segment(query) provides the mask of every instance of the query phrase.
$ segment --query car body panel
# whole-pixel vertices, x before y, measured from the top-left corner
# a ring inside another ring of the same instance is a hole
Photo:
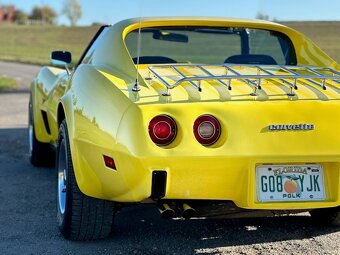
[[[289,88],[283,85],[274,86],[264,83],[257,97],[251,96],[252,87],[235,80],[231,92],[217,82],[202,82],[202,93],[186,83],[173,89],[170,97],[163,96],[164,85],[156,81],[147,81],[149,65],[139,65],[139,79],[140,91],[133,92],[137,71],[124,42],[125,35],[139,27],[176,26],[227,26],[260,28],[282,32],[290,38],[294,46],[298,65],[329,67],[340,71],[339,65],[301,34],[287,27],[269,22],[215,18],[145,18],[123,21],[108,29],[97,48],[87,54],[85,61],[78,65],[75,72],[69,75],[61,69],[43,68],[31,86],[33,98],[36,134],[39,141],[55,144],[58,136],[59,114],[63,112],[67,123],[73,163],[77,182],[82,192],[88,196],[120,202],[140,202],[150,198],[153,170],[167,171],[166,193],[163,199],[183,199],[230,200],[240,207],[250,209],[291,210],[340,206],[340,145],[340,137],[336,132],[340,127],[340,87],[330,84],[326,90],[305,83],[299,85],[294,97],[288,96]],[[256,196],[255,169],[258,164],[303,164],[320,163],[324,168],[326,201],[259,203]],[[172,144],[160,148],[150,140],[148,126],[151,119],[158,114],[165,114],[174,118],[178,127],[178,135]],[[194,120],[202,114],[211,114],[220,121],[222,133],[218,142],[206,148],[197,142],[192,132]],[[283,131],[271,132],[268,125],[281,124],[314,124],[316,129],[303,131]],[[115,161],[117,170],[106,167],[102,155],[111,156]],[[46,111],[50,130],[47,134],[41,111]]]

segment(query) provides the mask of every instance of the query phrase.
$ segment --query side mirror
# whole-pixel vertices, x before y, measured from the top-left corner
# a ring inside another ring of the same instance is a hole
[[[70,52],[66,51],[53,51],[51,54],[51,63],[54,65],[60,66],[64,66],[70,64],[72,61],[72,57]]]

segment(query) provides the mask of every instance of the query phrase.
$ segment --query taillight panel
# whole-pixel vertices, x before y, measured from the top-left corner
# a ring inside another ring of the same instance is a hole
[[[219,138],[221,134],[221,126],[219,122],[216,118],[211,115],[200,115],[195,121],[193,126],[193,130],[196,140],[201,144],[205,146],[214,145],[212,144],[216,143]]]
[[[150,121],[148,129],[149,135],[151,139],[156,145],[160,146],[164,146],[168,145],[173,142],[176,137],[177,133],[177,127],[176,123],[173,118],[167,115],[159,115],[155,117]]]

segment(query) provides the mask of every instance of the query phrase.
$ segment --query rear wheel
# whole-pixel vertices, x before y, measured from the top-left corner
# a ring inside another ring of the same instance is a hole
[[[46,143],[39,142],[36,138],[36,136],[34,126],[34,118],[32,101],[32,97],[30,97],[29,106],[29,122],[28,127],[29,149],[29,158],[32,165],[37,166],[53,166],[55,162],[55,152],[51,149],[50,144]]]
[[[57,203],[57,216],[59,228],[61,232],[67,239],[76,240],[93,240],[107,237],[111,233],[115,211],[115,206],[114,202],[94,198],[87,196],[81,192],[77,184],[75,177],[72,161],[68,136],[66,123],[64,119],[60,127],[58,139],[56,168],[58,172]]]
[[[331,208],[317,209],[310,211],[310,214],[315,221],[322,224],[329,225],[340,226],[340,207],[334,207],[336,208]]]

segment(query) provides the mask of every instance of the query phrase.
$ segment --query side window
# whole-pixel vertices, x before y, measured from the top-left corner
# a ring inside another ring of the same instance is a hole
[[[80,63],[83,64],[87,64],[91,63],[93,54],[98,45],[102,39],[109,29],[109,27],[105,27],[101,32],[99,30],[99,35],[96,35],[94,38],[94,39],[88,47],[89,47],[83,56]]]

